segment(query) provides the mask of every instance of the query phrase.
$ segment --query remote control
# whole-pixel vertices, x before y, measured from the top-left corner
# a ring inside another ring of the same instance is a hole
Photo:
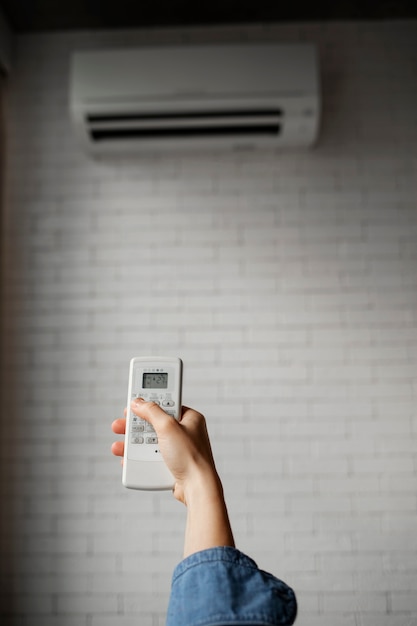
[[[122,484],[128,488],[146,490],[163,490],[172,489],[174,485],[174,478],[165,463],[159,448],[157,435],[150,423],[134,414],[130,408],[131,401],[140,396],[146,401],[154,401],[167,413],[179,421],[181,414],[182,377],[182,360],[176,357],[152,357],[133,357],[130,362],[127,404],[127,415],[124,454]]]

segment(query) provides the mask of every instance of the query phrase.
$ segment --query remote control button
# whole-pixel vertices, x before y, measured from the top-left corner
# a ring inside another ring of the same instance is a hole
[[[162,401],[162,406],[167,407],[171,407],[175,406],[175,402],[172,400],[167,399]]]
[[[149,444],[156,444],[158,443],[158,439],[155,435],[154,437],[147,437],[146,439],[146,443]]]
[[[136,436],[131,438],[131,443],[134,444],[142,444],[144,443],[144,439],[145,438]]]
[[[153,427],[150,423],[146,422],[144,425],[144,428],[145,432],[149,432],[154,433],[155,431]]]
[[[165,410],[165,412],[169,415],[173,417],[175,417],[175,411],[171,410]]]
[[[143,432],[144,430],[144,426],[143,424],[139,424],[137,425],[133,425],[131,430],[133,431],[131,432]]]

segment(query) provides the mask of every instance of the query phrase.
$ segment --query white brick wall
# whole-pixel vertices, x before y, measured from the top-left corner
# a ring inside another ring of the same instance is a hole
[[[163,625],[172,569],[181,556],[185,512],[170,494],[133,493],[121,488],[119,462],[110,455],[110,423],[124,408],[128,358],[137,353],[167,353],[181,356],[185,363],[184,401],[206,413],[239,547],[295,587],[299,598],[299,626],[415,626],[417,622],[417,429],[416,400],[417,330],[416,83],[417,23],[325,24],[111,33],[78,33],[19,37],[15,71],[7,88],[8,161],[4,242],[7,266],[5,292],[10,312],[6,329],[15,328],[15,345],[4,364],[19,384],[16,396],[9,394],[1,436],[5,473],[2,490],[4,551],[16,555],[3,589],[13,589],[15,602],[4,622],[27,626],[157,626]],[[323,72],[324,114],[320,145],[312,152],[283,153],[271,151],[215,153],[91,161],[79,149],[68,121],[67,102],[69,52],[77,48],[162,42],[243,40],[315,41],[320,47]]]

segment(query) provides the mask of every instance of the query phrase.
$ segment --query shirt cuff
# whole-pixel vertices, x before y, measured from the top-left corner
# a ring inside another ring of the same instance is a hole
[[[282,581],[270,574],[259,569],[253,560],[235,548],[229,547],[216,547],[192,554],[177,565],[173,574],[171,594],[168,610],[167,626],[225,626],[229,625],[284,626],[292,624],[296,618],[297,608],[295,595],[292,589]]]

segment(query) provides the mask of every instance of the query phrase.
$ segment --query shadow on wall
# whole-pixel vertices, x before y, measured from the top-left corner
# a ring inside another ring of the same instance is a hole
[[[12,264],[11,247],[7,237],[8,227],[8,216],[6,204],[5,181],[6,157],[6,125],[5,118],[6,80],[0,71],[0,254],[1,261],[0,284],[0,320],[1,324],[0,345],[1,356],[0,373],[0,527],[0,616],[6,618],[8,624],[14,624],[13,590],[15,585],[14,550],[14,538],[13,534],[14,522],[14,482],[13,459],[15,455],[11,449],[16,410],[13,405],[13,382],[11,372],[13,368],[8,367],[15,345],[11,322],[13,318],[14,305],[10,296],[10,280],[8,276]]]

